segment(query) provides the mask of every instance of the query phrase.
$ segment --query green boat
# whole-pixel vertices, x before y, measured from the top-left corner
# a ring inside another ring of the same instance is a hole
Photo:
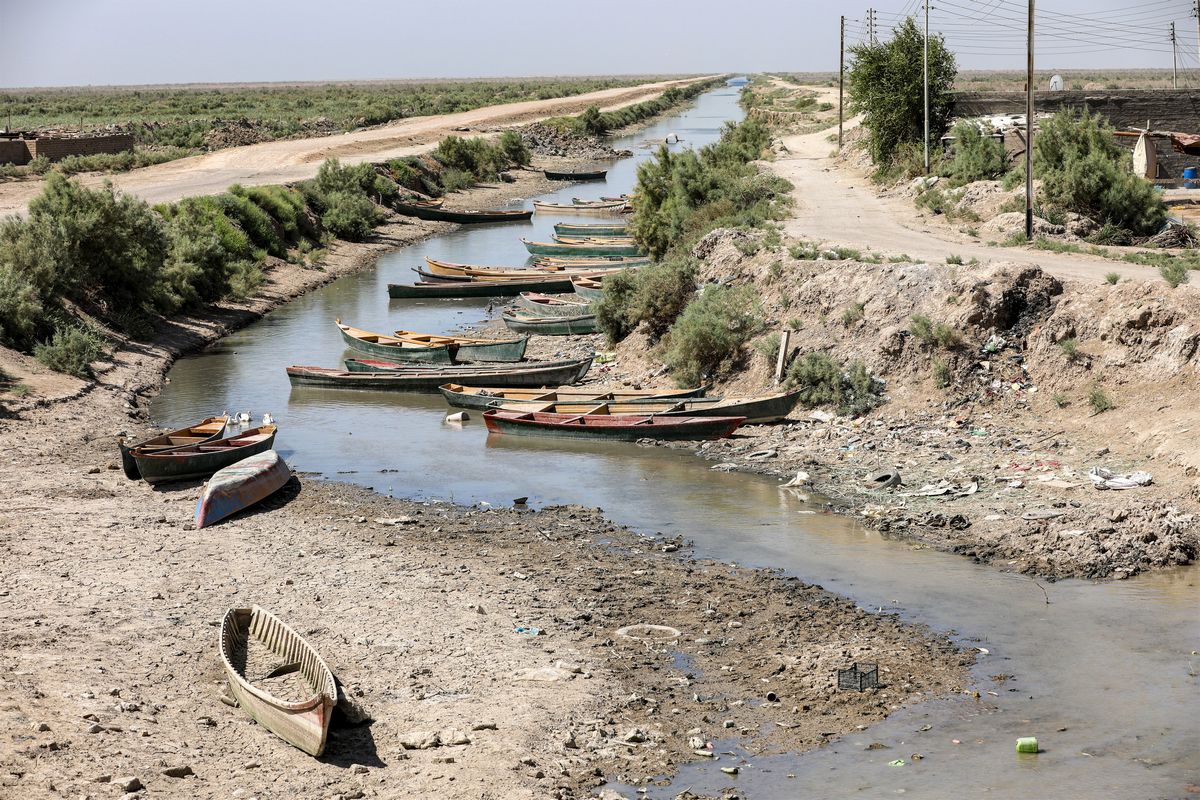
[[[390,336],[373,333],[342,324],[340,319],[335,321],[347,346],[355,350],[374,356],[401,361],[421,362],[432,365],[450,365],[453,361],[449,346],[432,347],[406,342]]]
[[[534,361],[504,364],[473,364],[427,367],[423,365],[372,359],[353,358],[344,360],[346,371],[353,372],[379,372],[415,374],[435,372],[449,379],[457,379],[468,380],[481,373],[490,375],[500,373],[520,372],[537,369],[577,366],[579,361],[574,359],[547,361]]]
[[[503,403],[592,402],[615,402],[625,404],[652,404],[678,400],[692,400],[703,397],[708,389],[708,385],[678,390],[647,390],[590,388],[586,387],[562,387],[526,389],[493,386],[481,387],[472,380],[472,385],[448,383],[438,388],[450,407],[484,410]],[[709,399],[713,402],[721,401],[719,397]]]
[[[593,278],[589,279],[578,279],[572,280],[572,290],[582,299],[590,303],[595,302],[601,299],[603,291],[601,282]]]
[[[273,449],[277,426],[270,424],[248,430],[228,438],[157,452],[132,452],[142,479],[151,484],[204,478],[249,456]]]
[[[574,316],[580,316],[594,313],[590,303],[583,301],[573,293],[550,295],[538,293],[528,292],[517,296],[517,310],[530,315],[543,317]]]
[[[596,243],[576,244],[549,242],[534,242],[522,238],[522,242],[530,254],[535,255],[570,256],[639,256],[641,252],[636,244],[620,244],[612,245]]]
[[[557,223],[554,226],[554,233],[563,236],[588,237],[623,237],[629,235],[627,225],[586,224]]]
[[[411,284],[388,284],[388,294],[391,299],[431,299],[517,296],[523,292],[568,292],[572,290],[572,282],[570,277],[549,277],[527,280],[481,281],[478,280],[456,281],[419,282]]]
[[[440,386],[451,380],[471,380],[495,386],[514,387],[534,387],[574,383],[582,379],[590,369],[592,357],[572,361],[552,362],[547,366],[537,362],[530,362],[525,369],[481,370],[467,375],[435,369],[424,371],[412,369],[392,370],[384,372],[354,372],[316,367],[300,366],[286,367],[289,380],[293,387],[303,387],[420,393],[437,393]]]
[[[505,311],[502,315],[503,321],[509,329],[519,333],[542,335],[579,335],[596,333],[597,329],[595,313],[573,316],[535,316],[519,312]]]
[[[378,334],[344,325],[337,319],[337,324],[346,343],[352,348],[370,355],[398,361],[448,365],[464,361],[479,362],[518,362],[523,358],[527,343],[526,337],[508,340],[499,340],[417,333],[411,331],[397,330],[390,335]]]

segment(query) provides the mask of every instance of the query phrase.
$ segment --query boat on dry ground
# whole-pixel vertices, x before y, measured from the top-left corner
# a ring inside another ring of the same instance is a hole
[[[134,454],[136,452],[144,454],[162,452],[179,447],[215,440],[222,434],[229,420],[227,415],[206,418],[200,423],[156,436],[132,445],[126,445],[123,437],[118,438],[118,446],[121,457],[124,474],[131,480],[137,480],[141,477]]]
[[[503,322],[512,331],[525,334],[554,336],[559,335],[578,335],[591,334],[597,331],[596,317],[594,313],[581,313],[541,316],[519,310],[507,310],[502,313]]]
[[[255,721],[284,740],[311,755],[320,756],[324,752],[332,713],[338,698],[335,679],[329,667],[313,647],[290,627],[262,608],[255,606],[249,608],[230,608],[222,621],[219,643],[220,652],[232,697]]]
[[[583,299],[593,303],[602,297],[602,277],[591,276],[593,277],[583,277],[572,279],[571,283],[573,291]]]
[[[205,478],[219,470],[252,455],[266,451],[273,447],[277,426],[270,424],[249,429],[231,437],[155,452],[132,452],[141,477],[150,484]]]
[[[533,292],[525,292],[517,296],[517,305],[519,309],[535,316],[579,316],[593,313],[589,302],[581,299],[573,293],[556,294],[552,295]]]
[[[708,387],[704,386],[676,390],[666,389],[635,390],[631,389],[610,390],[582,387],[557,386],[552,388],[518,389],[495,386],[464,385],[459,383],[449,383],[438,387],[449,406],[470,409],[486,409],[497,403],[512,402],[556,402],[565,401],[633,403],[657,403],[665,400],[703,397]]]
[[[243,459],[214,473],[205,485],[195,511],[195,525],[198,530],[245,509],[261,501],[283,487],[291,477],[291,472],[282,458],[272,449]]]
[[[563,438],[583,438],[630,442],[646,439],[665,440],[700,440],[724,438],[732,433],[744,421],[744,417],[672,417],[656,415],[632,415],[624,416],[544,413],[491,409],[484,412],[483,417],[489,432],[517,435],[530,435]]]

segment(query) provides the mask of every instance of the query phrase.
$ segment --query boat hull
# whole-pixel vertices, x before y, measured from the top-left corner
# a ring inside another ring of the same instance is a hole
[[[504,324],[511,330],[519,333],[550,336],[565,335],[583,335],[597,332],[596,316],[591,314],[572,316],[547,316],[537,317],[517,315],[504,311],[503,318]]]
[[[576,256],[637,256],[641,254],[637,244],[613,244],[609,245],[597,243],[579,244],[567,244],[548,242],[535,242],[527,240],[521,240],[529,253],[535,255]]]
[[[718,404],[712,405],[693,403],[685,403],[683,408],[677,411],[665,412],[664,416],[740,416],[745,418],[744,424],[765,424],[785,419],[800,401],[800,391],[795,391],[762,397],[739,399],[727,398]]]
[[[505,387],[492,386],[484,389],[495,393],[487,394],[465,391],[468,387],[461,384],[446,384],[439,387],[440,392],[451,407],[480,410],[486,410],[499,402],[521,402],[594,401],[599,402],[616,401],[624,403],[658,403],[671,400],[701,397],[705,394],[707,387],[703,386],[675,391],[666,390],[662,392],[614,391],[557,388],[528,391],[517,390],[505,392]]]
[[[256,606],[252,608],[229,609],[222,623],[219,643],[220,653],[228,678],[229,689],[239,706],[261,725],[292,745],[313,756],[323,755],[333,710],[337,702],[337,689],[333,673],[313,647],[288,626],[265,610]],[[251,636],[262,642],[286,665],[297,664],[301,674],[313,692],[311,696],[298,702],[283,701],[251,683],[245,676],[248,641]]]
[[[398,213],[430,221],[442,221],[463,224],[472,224],[529,221],[535,213],[531,210],[495,211],[480,211],[476,212],[464,210],[457,211],[438,207],[432,207],[420,205],[413,206],[397,203],[394,207]]]
[[[196,506],[195,523],[197,529],[205,527],[254,505],[282,488],[291,477],[290,469],[276,451],[269,450],[246,458],[230,466],[217,471],[206,484]]]
[[[414,393],[437,393],[440,386],[454,380],[465,380],[510,388],[533,387],[568,384],[581,380],[590,368],[593,359],[587,358],[547,367],[533,367],[523,370],[480,371],[471,373],[402,371],[353,372],[310,367],[288,367],[287,372],[291,386],[376,391],[390,391]]]
[[[474,280],[435,282],[421,282],[413,284],[388,284],[388,294],[391,299],[435,299],[514,296],[530,291],[551,293],[571,291],[571,276],[562,277],[554,276],[536,280],[520,280],[486,281]]]
[[[223,415],[216,417],[210,417],[195,425],[150,438],[133,445],[127,445],[122,437],[118,438],[118,445],[124,473],[130,480],[138,480],[142,478],[134,453],[162,452],[179,447],[216,440],[221,436],[228,422],[228,416]]]
[[[583,181],[602,180],[606,178],[607,170],[601,170],[581,172],[564,172],[545,170],[543,172],[545,177],[550,180],[573,181]]]
[[[489,433],[557,438],[591,439],[622,442],[634,442],[644,439],[667,441],[716,439],[728,436],[744,421],[742,417],[595,416],[495,410],[484,411],[483,417]]]
[[[523,293],[517,297],[517,307],[522,310],[534,316],[548,317],[555,316],[581,316],[593,313],[590,304],[585,302],[580,302],[578,297],[572,293],[566,293],[559,295],[547,295],[539,293]]]
[[[339,326],[345,344],[350,348],[369,355],[387,359],[445,365],[454,363],[449,346],[430,347],[420,346],[400,346],[389,344],[382,344],[366,341],[351,334]]]
[[[138,468],[143,480],[151,484],[207,478],[216,472],[241,460],[273,448],[276,431],[275,425],[267,425],[224,440],[217,440],[205,445],[184,447],[161,453],[142,455],[135,453]],[[246,437],[256,431],[266,434],[249,439],[243,444],[220,445],[224,442],[232,442]]]
[[[626,207],[626,203],[620,202],[607,203],[600,205],[559,204],[534,201],[533,204],[536,212],[545,213],[594,216],[608,216],[621,215]]]
[[[624,237],[629,235],[627,226],[623,225],[584,224],[556,223],[553,230],[557,235],[569,236],[618,237]]]

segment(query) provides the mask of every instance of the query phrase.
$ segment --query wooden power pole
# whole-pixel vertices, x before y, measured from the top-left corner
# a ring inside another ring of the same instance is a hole
[[[929,0],[925,0],[924,5],[924,105],[924,171],[927,176],[930,171],[930,111],[929,88]]]
[[[839,65],[839,92],[838,115],[838,150],[842,148],[843,139],[844,99],[844,63],[845,41],[845,15],[840,17],[840,42]]]
[[[1033,147],[1034,125],[1034,42],[1035,0],[1028,0],[1027,41],[1026,128],[1026,186],[1025,231],[1027,239],[1032,241],[1033,237]]]

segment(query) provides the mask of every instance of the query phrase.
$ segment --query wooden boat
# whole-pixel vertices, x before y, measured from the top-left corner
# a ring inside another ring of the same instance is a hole
[[[568,294],[552,295],[531,292],[527,292],[517,296],[517,308],[535,316],[578,316],[592,313],[591,304],[580,299],[573,293]]]
[[[589,302],[594,302],[600,299],[602,295],[602,282],[598,279],[593,277],[591,278],[576,278],[571,281],[573,291],[583,299]]]
[[[535,213],[531,210],[489,210],[485,211],[445,209],[440,203],[436,206],[419,203],[413,204],[396,201],[393,206],[398,213],[427,220],[467,224],[526,221]]]
[[[571,276],[551,276],[525,280],[510,279],[506,280],[422,281],[411,284],[388,284],[389,297],[393,299],[430,299],[515,296],[527,291],[564,292],[571,290],[572,282]]]
[[[593,266],[601,267],[612,266],[619,266],[626,267],[647,265],[651,259],[647,256],[542,256],[530,258],[530,264],[537,267],[550,266],[562,266],[570,268]]]
[[[592,313],[573,315],[535,316],[531,314],[506,310],[502,314],[503,322],[509,329],[519,333],[542,335],[574,335],[591,334],[597,332],[596,315]]]
[[[248,457],[273,448],[277,427],[271,424],[249,429],[227,438],[150,453],[133,452],[141,478],[152,484],[205,478],[226,467]]]
[[[624,196],[615,198],[586,199],[577,197],[572,197],[572,204],[576,206],[588,206],[605,205],[616,202],[626,203]]]
[[[624,224],[584,224],[556,223],[553,228],[556,234],[571,236],[605,236],[620,237],[629,236],[628,227]]]
[[[616,197],[610,197],[602,196],[599,198],[601,202],[622,202],[627,203],[635,196],[630,194],[623,194]]]
[[[553,242],[534,242],[522,238],[521,240],[529,253],[536,255],[556,255],[565,256],[574,255],[591,256],[602,255],[635,256],[641,253],[636,243],[623,243],[611,244],[595,242],[576,244],[565,244]]]
[[[602,180],[606,178],[607,170],[582,171],[570,172],[543,170],[544,174],[547,179],[553,180],[576,181]]]
[[[354,372],[316,367],[291,366],[286,369],[291,386],[386,391],[436,393],[439,386],[456,379],[503,387],[533,387],[573,383],[583,379],[590,367],[593,359],[589,358],[552,363],[548,367],[532,361],[524,369],[481,370],[466,374],[436,370],[425,372],[417,370],[399,370],[383,372]]]
[[[744,417],[744,424],[766,424],[785,418],[800,400],[798,391],[748,398],[707,398],[668,400],[652,402],[587,401],[583,400],[527,401],[507,401],[491,406],[500,409],[534,412],[620,416],[629,414],[706,417]]]
[[[562,244],[595,245],[609,246],[626,245],[636,245],[636,241],[632,238],[627,236],[610,236],[606,237],[586,236],[566,236],[555,233],[552,236],[553,241]]]
[[[118,438],[118,446],[121,457],[124,474],[132,481],[142,478],[133,452],[148,453],[161,452],[183,446],[201,443],[217,439],[223,432],[229,420],[227,415],[206,418],[200,423],[147,439],[132,446],[126,445],[123,437]]]
[[[195,511],[195,527],[199,529],[239,512],[261,501],[283,487],[291,477],[290,469],[276,451],[268,450],[239,461],[214,473],[205,485]]]
[[[623,404],[644,403],[659,403],[672,400],[701,398],[706,393],[707,386],[676,390],[665,389],[661,390],[610,390],[560,386],[553,388],[518,389],[493,386],[485,387],[464,385],[457,383],[447,383],[437,388],[451,407],[471,409],[487,409],[498,403],[518,402],[527,403],[566,402],[614,402]]]
[[[448,379],[458,378],[467,379],[480,373],[493,374],[503,372],[518,372],[527,371],[532,368],[544,368],[576,365],[579,360],[573,359],[496,364],[468,364],[443,367],[429,367],[424,365],[373,359],[350,358],[343,361],[348,372],[401,372],[407,374],[429,374],[433,372],[443,375]]]
[[[580,267],[561,265],[531,266],[527,268],[515,267],[509,268],[471,265],[426,258],[426,269],[418,270],[418,274],[428,275],[439,278],[465,278],[489,280],[510,279],[519,279],[523,280],[548,275],[581,275],[621,270],[626,268],[622,263],[607,265],[601,262],[594,266]]]
[[[700,417],[688,416],[674,417],[651,415],[612,416],[511,411],[491,409],[484,412],[483,417],[489,432],[519,435],[535,435],[565,438],[589,438],[630,442],[642,439],[671,440],[696,440],[724,438],[732,433],[744,421],[743,417]]]
[[[416,333],[409,331],[396,331],[391,335],[373,333],[342,324],[340,319],[335,321],[346,343],[352,348],[368,354],[393,360],[410,361],[448,365],[461,361],[487,361],[510,362],[520,361],[523,357],[527,341],[524,337],[511,340],[495,340]]]
[[[231,608],[226,614],[221,626],[219,646],[231,694],[241,707],[258,723],[292,745],[313,756],[321,756],[324,750],[333,710],[337,702],[337,688],[333,673],[313,647],[291,628],[262,608],[255,606],[251,608]],[[305,687],[295,700],[278,698],[260,684],[269,679],[297,672]],[[252,662],[251,638],[269,651],[274,668],[265,669]]]
[[[584,205],[576,204],[560,204],[534,200],[533,203],[535,211],[545,213],[580,215],[591,215],[604,216],[616,214],[621,214],[626,206],[624,202],[614,202],[599,204]]]

